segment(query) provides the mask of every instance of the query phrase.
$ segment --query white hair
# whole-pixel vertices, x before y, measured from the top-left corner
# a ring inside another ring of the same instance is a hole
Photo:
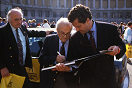
[[[21,9],[19,7],[15,7],[17,8],[14,8],[8,11],[6,18],[7,18],[7,20],[8,22],[10,18],[11,20],[10,15],[13,11],[14,12],[19,12],[21,15],[23,19],[23,14]]]
[[[71,25],[72,27],[72,25],[67,18],[61,18],[57,21],[56,25],[56,29],[57,29],[62,25]]]

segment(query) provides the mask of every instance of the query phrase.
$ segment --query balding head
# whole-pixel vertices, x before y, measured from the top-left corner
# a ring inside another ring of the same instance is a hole
[[[57,22],[56,27],[59,38],[62,42],[66,42],[70,37],[70,34],[72,29],[72,25],[68,20],[67,18],[60,18]]]
[[[13,8],[15,9],[11,9],[8,13],[7,16],[7,20],[15,29],[20,27],[22,23],[23,16],[22,11],[20,8]]]
[[[67,18],[61,18],[57,21],[56,25],[56,29],[57,29],[64,26],[71,26],[72,28],[72,25],[68,20]]]
[[[17,8],[14,8],[8,11],[7,16],[7,21],[12,18],[10,16],[16,13],[22,14],[21,15],[23,19],[23,14],[21,9],[19,7],[15,7]]]

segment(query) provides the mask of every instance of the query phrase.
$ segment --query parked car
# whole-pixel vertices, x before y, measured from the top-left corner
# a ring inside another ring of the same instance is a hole
[[[129,74],[127,68],[127,58],[125,54],[118,60],[115,58],[114,60],[115,70],[116,80],[116,84],[117,88],[128,88],[129,84]]]

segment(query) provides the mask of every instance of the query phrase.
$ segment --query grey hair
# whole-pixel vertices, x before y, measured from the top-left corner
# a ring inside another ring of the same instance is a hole
[[[68,18],[61,18],[57,21],[56,25],[56,29],[57,29],[62,25],[71,25],[71,26],[73,25],[69,22]]]
[[[19,7],[15,7],[17,8],[14,8],[8,11],[7,15],[6,16],[8,22],[10,18],[11,20],[10,15],[13,11],[14,12],[19,12],[21,15],[23,19],[23,14],[21,9]]]

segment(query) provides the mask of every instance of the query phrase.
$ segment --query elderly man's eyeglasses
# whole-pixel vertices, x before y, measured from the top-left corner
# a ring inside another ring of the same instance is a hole
[[[65,37],[70,36],[70,32],[66,33],[65,33],[61,31],[60,30],[59,34],[64,37],[67,36]]]

